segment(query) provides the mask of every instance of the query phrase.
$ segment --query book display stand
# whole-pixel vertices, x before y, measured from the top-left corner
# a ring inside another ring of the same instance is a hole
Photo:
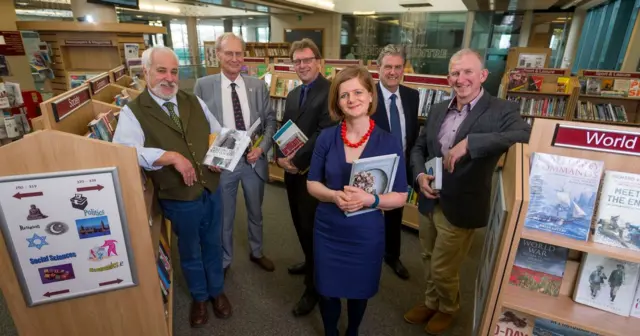
[[[54,130],[46,130],[27,135],[23,139],[0,148],[0,156],[11,159],[0,166],[0,187],[4,192],[0,199],[2,232],[0,236],[0,261],[4,267],[0,280],[4,295],[18,333],[22,335],[56,334],[73,335],[172,335],[171,306],[164,309],[158,277],[158,265],[153,246],[158,246],[161,226],[156,223],[149,229],[149,215],[139,210],[146,207],[135,149]],[[82,107],[88,111],[77,111],[63,120],[91,112],[91,107]]]
[[[116,84],[111,81],[113,77],[109,73],[105,72],[89,80],[88,83],[90,90],[92,99],[120,107],[124,106],[127,102],[136,98],[142,91],[139,91]],[[127,100],[122,100],[126,98]]]
[[[131,76],[127,75],[127,71],[124,65],[122,65],[108,71],[111,78],[111,83],[112,83],[128,88],[139,91],[143,91],[146,86],[146,80],[139,78],[138,83],[139,87],[136,87],[134,80]]]
[[[510,72],[506,72],[502,79],[499,97],[516,102],[520,105],[520,113],[527,122],[532,124],[535,119],[539,118],[561,120],[571,120],[571,111],[575,111],[575,106],[580,87],[579,81],[574,77],[570,77],[570,69],[516,68]]]
[[[571,115],[571,120],[595,123],[628,126],[640,126],[640,72],[603,71],[599,70],[580,70],[578,76],[580,81],[584,88],[579,93],[576,105],[575,113]]]
[[[589,230],[590,240],[576,240],[562,234],[545,232],[525,227],[525,220],[530,201],[530,187],[529,182],[531,157],[535,152],[604,162],[603,171],[613,171],[640,174],[640,162],[638,140],[640,133],[634,128],[602,124],[598,125],[568,121],[559,121],[547,119],[537,119],[533,126],[529,144],[516,144],[508,151],[502,173],[502,189],[506,206],[502,207],[500,202],[493,201],[492,219],[487,229],[485,248],[494,251],[488,255],[496,255],[481,260],[488,260],[489,266],[479,269],[477,293],[481,299],[476,298],[474,335],[493,335],[503,310],[515,311],[533,316],[535,320],[542,319],[605,336],[635,335],[640,327],[640,318],[622,316],[576,302],[572,298],[573,293],[579,289],[576,280],[580,275],[580,254],[591,254],[617,259],[624,262],[640,263],[640,252],[632,249],[615,247],[591,241],[595,229]],[[557,297],[511,284],[510,282],[518,248],[522,239],[569,249],[568,258]],[[506,211],[506,219],[502,225],[491,225],[494,213],[499,213],[500,207]],[[603,284],[601,296],[609,303],[609,284]],[[594,134],[603,136],[608,141],[595,143],[592,139]],[[625,281],[631,286],[638,283],[629,275]],[[595,207],[592,221],[596,218],[597,206]],[[579,284],[588,290],[589,283]],[[572,202],[582,202],[575,197]]]

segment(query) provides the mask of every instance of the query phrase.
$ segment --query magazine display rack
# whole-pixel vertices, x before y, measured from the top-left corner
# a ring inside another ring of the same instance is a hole
[[[626,121],[616,121],[603,119],[596,117],[590,120],[578,115],[581,104],[577,104],[570,120],[585,122],[626,126],[640,126],[640,72],[634,72],[604,71],[598,70],[580,70],[578,74],[580,81],[585,88],[581,91],[577,100],[582,104],[583,110],[585,105],[589,105],[592,110],[594,106],[605,106],[609,104],[613,107],[623,108],[626,117]],[[605,95],[604,91],[616,91],[617,89],[623,95]],[[597,90],[591,90],[591,85],[597,85]],[[626,82],[625,85],[620,85],[620,82]],[[591,110],[590,114],[595,114]]]
[[[640,134],[635,128],[601,124],[601,125],[544,119],[540,119],[534,124],[528,145],[516,144],[522,147],[521,153],[514,163],[509,150],[504,168],[504,176],[510,170],[517,170],[514,181],[515,187],[510,188],[505,185],[505,198],[521,199],[521,206],[512,209],[503,227],[499,251],[488,292],[488,296],[483,312],[476,309],[476,313],[482,316],[481,321],[477,326],[478,335],[494,335],[494,329],[503,309],[516,311],[606,336],[635,335],[640,327],[640,319],[632,317],[625,317],[575,302],[572,297],[578,274],[580,252],[589,253],[636,263],[640,263],[640,252],[593,242],[572,239],[560,234],[554,234],[526,228],[524,224],[529,203],[529,175],[531,155],[536,152],[560,155],[577,158],[604,161],[604,169],[629,173],[640,174],[640,160],[638,148],[634,146],[619,148],[612,144],[598,145],[589,144],[587,140],[588,132],[599,132],[608,136],[625,136],[627,140],[637,141]],[[509,280],[521,238],[569,249],[569,258],[562,280],[559,295],[555,297],[509,284]],[[571,136],[567,136],[566,130],[572,130]]]
[[[119,205],[121,221],[126,221],[127,225],[122,227],[124,234],[128,234],[128,240],[118,242],[117,254],[122,256],[125,251],[129,252],[129,261],[136,266],[130,272],[137,280],[134,285],[97,294],[87,293],[40,305],[36,308],[29,307],[23,291],[26,287],[17,273],[18,267],[8,248],[8,241],[21,242],[0,232],[0,262],[5,266],[0,276],[0,284],[18,333],[22,335],[43,335],[47,334],[72,335],[86,335],[89,329],[93,335],[172,335],[172,319],[171,308],[167,311],[163,308],[161,290],[158,280],[156,257],[153,253],[158,241],[154,241],[154,230],[160,230],[160,226],[150,228],[147,214],[138,210],[146,206],[135,149],[53,130],[46,130],[27,135],[23,139],[0,148],[0,155],[5,158],[13,158],[0,165],[0,177],[28,178],[29,174],[47,174],[39,180],[44,184],[50,175],[116,167],[117,171],[113,181],[114,185],[119,187]],[[75,277],[86,277],[88,272],[80,272],[90,251],[78,251],[77,258],[70,259],[71,264],[58,266],[75,267]],[[61,281],[49,285],[68,284],[65,290],[46,293],[52,295],[76,292],[80,283],[63,281],[69,277],[61,277]],[[114,192],[105,186],[105,190],[87,191],[90,207],[106,207],[109,205],[97,203],[96,193]],[[105,279],[99,286],[118,284],[107,272],[93,273]],[[69,224],[68,239],[77,238],[80,231],[76,229],[77,223]],[[40,198],[47,199],[51,189],[42,186],[44,193],[36,191]],[[44,250],[59,241],[50,237],[49,246],[42,247],[42,255],[47,254]],[[34,233],[43,234],[46,230],[35,228]],[[4,207],[5,216],[11,211]],[[37,284],[30,282],[29,288]],[[86,182],[78,180],[78,184]],[[113,225],[113,217],[109,223]]]
[[[139,86],[137,89],[134,80],[131,76],[127,75],[127,71],[124,65],[122,65],[108,71],[111,78],[111,82],[118,85],[134,90],[141,91],[146,87],[146,81],[143,79],[138,79]]]
[[[123,96],[125,92],[129,99],[129,101],[134,99],[142,92],[137,90],[136,90],[112,83],[112,76],[106,72],[91,78],[87,83],[90,89],[91,99],[120,107],[124,106],[125,102],[120,102],[120,106],[116,100],[117,95]]]

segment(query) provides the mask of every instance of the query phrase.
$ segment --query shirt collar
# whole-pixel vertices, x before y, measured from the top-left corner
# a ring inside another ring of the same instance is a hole
[[[481,86],[481,90],[479,94],[468,104],[467,103],[468,108],[468,112],[472,110],[483,95],[484,94],[484,90]],[[449,104],[448,109],[456,109],[457,111],[457,97],[454,95],[453,99],[451,100]]]
[[[389,100],[392,94],[395,94],[397,98],[400,98],[399,86],[395,93],[390,92],[382,83],[378,83],[378,84],[380,87],[383,95],[384,101]]]
[[[152,98],[159,106],[163,107],[163,106],[166,102],[170,102],[174,104],[176,106],[178,106],[176,96],[175,96],[168,100],[166,100],[157,96],[150,90],[148,90],[149,93]]]
[[[243,87],[244,83],[242,75],[238,75],[235,81],[231,81],[223,72],[220,72],[221,76],[221,84],[223,88],[231,87],[229,86],[233,83],[237,84],[237,88],[239,88]]]
[[[313,86],[316,81],[317,83],[317,80],[320,75],[320,73],[318,73],[315,79],[309,83],[307,84],[302,84],[304,89],[304,87],[307,87],[309,89]]]

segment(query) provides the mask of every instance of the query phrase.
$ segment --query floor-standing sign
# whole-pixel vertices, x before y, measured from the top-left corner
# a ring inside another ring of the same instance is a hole
[[[101,292],[137,285],[133,254],[130,248],[126,219],[120,188],[117,167],[99,169],[13,176],[0,178],[0,225],[26,301],[29,306],[94,294]]]

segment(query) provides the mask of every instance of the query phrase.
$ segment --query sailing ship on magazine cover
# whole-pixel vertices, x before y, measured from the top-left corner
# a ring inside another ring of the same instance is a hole
[[[598,161],[541,153],[535,153],[532,163],[530,177],[530,201],[524,227],[563,235],[569,238],[586,241],[588,237],[596,201],[598,189],[604,165],[603,161]]]

